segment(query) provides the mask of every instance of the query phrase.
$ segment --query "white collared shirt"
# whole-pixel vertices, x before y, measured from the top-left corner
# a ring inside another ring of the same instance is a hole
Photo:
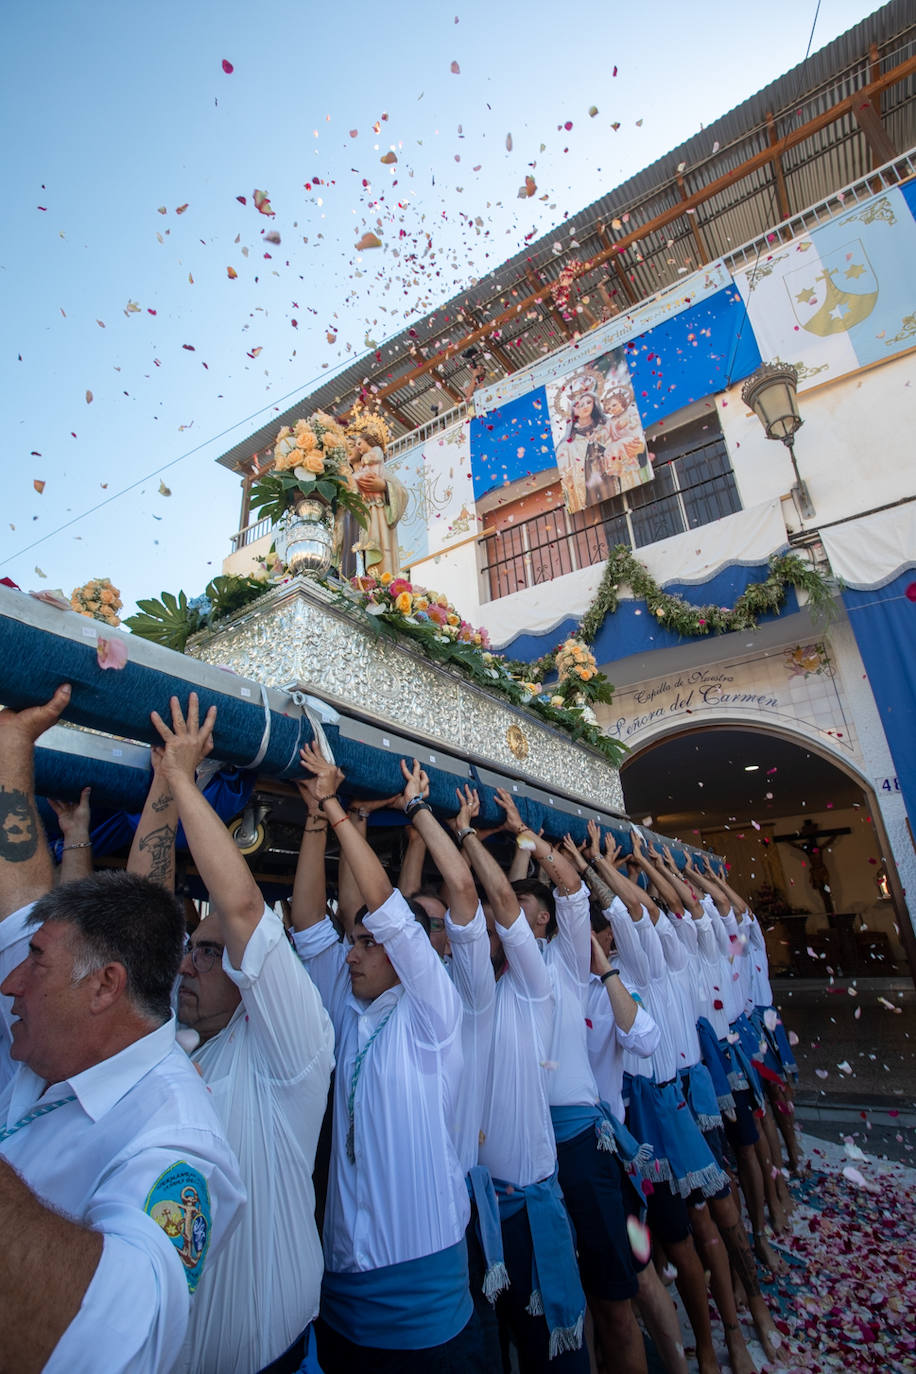
[[[746,954],[746,962],[750,971],[750,986],[751,998],[755,1006],[770,1008],[773,1004],[773,994],[768,974],[768,956],[764,933],[754,913],[747,909],[743,914],[740,927],[747,937]]]
[[[701,1053],[696,1025],[697,1017],[697,978],[695,955],[696,949],[689,930],[685,938],[680,936],[676,928],[692,921],[690,916],[670,916],[662,910],[655,926],[663,949],[668,971],[669,993],[667,1009],[678,1054],[677,1069],[693,1067],[701,1061]]]
[[[508,963],[497,982],[493,1043],[479,1155],[493,1177],[523,1187],[552,1176],[556,1165],[556,1145],[548,1102],[547,1083],[551,1072],[546,1063],[546,1046],[553,1033],[555,998],[550,973],[523,911],[509,927],[495,925]]]
[[[550,942],[540,942],[552,980],[556,1004],[553,1030],[548,1050],[549,1071],[547,1081],[548,1098],[551,1106],[598,1104],[599,1096],[588,1054],[585,1019],[591,959],[590,897],[588,888],[583,884],[568,897],[555,892],[558,933]]]
[[[730,1026],[745,1009],[745,997],[741,985],[738,961],[742,956],[743,944],[738,938],[736,918],[731,907],[725,918],[720,914],[713,898],[707,895],[703,897],[702,904],[710,917],[720,956],[719,969],[719,978],[726,1017]]]
[[[245,1196],[238,1169],[205,1084],[175,1041],[175,1021],[171,1019],[123,1050],[61,1083],[49,1086],[23,1063],[0,1094],[0,1126],[11,1128],[44,1097],[50,1103],[73,1093],[75,1100],[34,1119],[0,1144],[0,1153],[21,1175],[40,1200],[103,1235],[103,1253],[79,1309],[45,1366],[46,1374],[168,1374],[178,1358],[188,1321],[189,1279],[176,1243],[153,1217],[166,1208],[177,1217],[182,1190],[192,1185],[200,1202],[197,1240],[204,1242],[202,1271],[204,1276],[236,1222]],[[1,967],[6,973],[27,955],[29,906],[0,923]]]
[[[626,986],[651,1015],[659,1030],[659,1042],[650,1060],[624,1049],[624,1069],[628,1074],[655,1078],[658,1083],[668,1082],[676,1076],[678,1068],[686,1065],[686,1056],[678,1039],[676,1024],[672,1021],[671,1000],[673,995],[661,940],[646,907],[642,907],[639,919],[634,922],[623,902],[616,896],[604,913],[612,927],[622,975]]]
[[[462,1071],[461,1002],[437,954],[397,889],[381,907],[363,919],[365,927],[382,945],[401,981],[369,1003],[352,995],[346,961],[347,951],[327,918],[295,936],[296,948],[328,1008],[338,1040],[333,1113],[333,1143],[324,1235],[325,1264],[331,1272],[361,1272],[437,1253],[461,1241],[471,1212],[465,1176],[455,1149],[457,1086]],[[363,1058],[354,1099],[355,1164],[345,1153],[349,1122],[347,1103],[357,1057],[388,1012],[393,1013]]]
[[[192,1309],[186,1346],[193,1374],[250,1374],[277,1359],[317,1314],[324,1261],[314,1219],[315,1199],[312,1177],[316,1146],[326,1106],[333,1058],[334,1032],[318,992],[287,939],[280,919],[267,907],[249,939],[238,971],[223,952],[223,970],[241,991],[242,1000],[227,1026],[193,1053],[237,1157],[248,1194],[248,1205],[235,1233],[203,1277]]]
[[[624,1031],[617,1022],[606,987],[598,975],[592,974],[589,981],[586,1028],[589,1059],[602,1101],[606,1103],[615,1117],[622,1122],[625,1114],[622,1092],[624,1065],[624,1051],[641,1058],[649,1058],[657,1048],[660,1038],[660,1031],[655,1021],[642,1006],[638,1006],[635,1018],[629,1030]]]
[[[452,958],[444,965],[461,999],[463,1011],[461,1035],[463,1059],[463,1071],[456,1086],[456,1147],[460,1163],[466,1173],[478,1163],[478,1151],[490,1063],[495,1012],[496,986],[490,955],[490,945],[483,911],[479,904],[470,924],[457,925],[446,911],[445,924],[452,952]]]

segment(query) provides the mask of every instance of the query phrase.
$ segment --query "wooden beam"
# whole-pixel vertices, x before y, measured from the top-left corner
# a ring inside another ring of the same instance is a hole
[[[430,370],[430,375],[435,378],[438,385],[455,404],[459,404],[463,402],[464,398],[461,394],[452,388],[446,381],[437,367],[433,366]]]
[[[374,398],[370,397],[370,405],[373,399],[377,401],[380,407],[395,420],[401,426],[409,432],[418,427],[418,426],[401,414],[401,412],[389,401],[383,395],[378,395]]]
[[[701,264],[706,265],[710,260],[708,252],[696,221],[696,211],[685,211],[685,216],[688,221]],[[676,177],[682,200],[686,202],[688,198],[683,178],[680,172],[676,172]]]
[[[551,317],[564,334],[567,340],[571,340],[575,332],[569,322],[563,318],[555,303],[550,285],[546,285],[546,294],[542,298],[547,307]],[[530,265],[526,265],[525,274],[530,284],[536,288],[540,285],[537,277]]]
[[[869,82],[874,83],[878,81],[881,74],[879,53],[877,43],[871,42],[869,49]],[[879,91],[871,97],[876,114],[880,117],[882,113],[882,101],[881,92]]]
[[[638,241],[665,227],[683,214],[688,206],[699,206],[759,169],[772,163],[784,153],[853,111],[855,105],[888,89],[916,73],[916,55],[904,61],[854,94],[845,98],[797,128],[788,132],[776,145],[760,150],[738,166],[658,215],[591,259],[587,266],[593,268],[613,258]],[[470,334],[443,349],[438,355],[375,393],[375,399],[392,394],[446,359],[464,350],[524,311],[542,302],[550,295],[549,287],[543,286]]]
[[[511,359],[505,349],[494,340],[489,340],[486,344],[486,348],[497,360],[507,373],[512,373],[518,369],[518,364]],[[466,305],[463,313],[479,328],[481,322],[479,314]]]
[[[787,220],[791,215],[781,156],[776,156],[773,163],[773,171],[776,184],[777,198],[781,220]],[[771,148],[776,148],[779,142],[774,118],[772,113],[768,111],[765,116],[768,130],[769,143]]]
[[[617,276],[623,288],[626,298],[630,304],[636,304],[638,297],[627,276],[619,257],[615,255],[611,260]],[[614,253],[614,248],[603,227],[600,225],[596,227],[596,233],[606,253]]]
[[[879,167],[892,160],[898,155],[892,141],[884,128],[881,116],[877,113],[871,100],[865,99],[858,102],[853,108],[853,112],[869,146],[873,168]]]

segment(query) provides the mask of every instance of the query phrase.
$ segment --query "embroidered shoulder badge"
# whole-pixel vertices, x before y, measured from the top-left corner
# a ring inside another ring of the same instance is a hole
[[[163,1230],[174,1246],[184,1267],[189,1290],[192,1294],[199,1283],[210,1238],[212,1217],[208,1184],[202,1174],[184,1161],[177,1161],[158,1177],[148,1195],[143,1209]]]

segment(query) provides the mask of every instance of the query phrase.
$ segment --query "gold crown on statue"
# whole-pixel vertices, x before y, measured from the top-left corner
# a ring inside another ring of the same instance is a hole
[[[361,433],[374,440],[379,447],[385,449],[390,441],[390,431],[387,424],[380,414],[374,412],[363,406],[361,402],[357,401],[352,408],[347,427],[349,433]]]

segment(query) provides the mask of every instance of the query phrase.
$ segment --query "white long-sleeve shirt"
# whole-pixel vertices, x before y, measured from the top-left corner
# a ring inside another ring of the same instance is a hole
[[[235,970],[224,950],[223,969],[240,990],[243,999],[226,1028],[193,1053],[237,1157],[250,1201],[239,1226],[204,1274],[192,1309],[186,1351],[193,1374],[250,1374],[277,1359],[317,1314],[324,1261],[314,1219],[315,1199],[312,1179],[316,1146],[326,1105],[335,1034],[318,992],[289,943],[279,918],[267,908],[246,945],[240,969]]]
[[[525,916],[521,911],[510,927],[495,926],[507,959],[506,968],[497,981],[495,1013],[490,1071],[484,1105],[483,1130],[478,1157],[494,1177],[523,1187],[551,1176],[556,1166],[556,1148],[547,1095],[546,1047],[554,1031],[555,997],[550,973]]]
[[[702,905],[709,915],[720,956],[719,967],[719,980],[725,1013],[730,1026],[745,1009],[745,1000],[740,981],[740,974],[736,965],[741,946],[737,936],[737,926],[732,909],[725,917],[721,916],[714,900],[707,895],[702,900]]]
[[[231,1234],[245,1197],[236,1162],[206,1087],[175,1039],[175,1021],[171,1019],[121,1051],[60,1083],[48,1085],[23,1063],[14,1064],[0,1095],[0,1128],[13,1128],[41,1101],[64,1104],[32,1119],[0,1143],[0,1156],[14,1167],[41,1201],[103,1235],[102,1255],[77,1312],[45,1365],[46,1374],[169,1374],[179,1358],[195,1290]],[[0,972],[4,975],[27,956],[29,906],[0,922]],[[1,1054],[9,1069],[8,1047]]]
[[[746,959],[751,973],[751,995],[755,1006],[769,1007],[773,1005],[773,994],[768,974],[769,967],[765,936],[759,922],[753,912],[746,910],[743,914],[741,922],[742,932],[747,936]]]
[[[337,1037],[337,1065],[333,1110],[334,1137],[324,1231],[325,1266],[334,1273],[359,1272],[400,1263],[447,1249],[462,1240],[471,1213],[465,1177],[455,1146],[457,1086],[462,1070],[461,1001],[423,929],[396,890],[381,907],[364,918],[364,926],[383,947],[401,981],[369,1003],[352,995],[346,961],[347,952],[328,919],[295,935],[296,946],[330,1013]],[[354,1098],[354,1163],[345,1151],[349,1124],[347,1104],[357,1058],[389,1011],[391,1016],[364,1056]]]
[[[667,1082],[676,1077],[678,1069],[687,1065],[686,1054],[678,1034],[677,1018],[672,1014],[671,1003],[674,996],[662,942],[647,910],[643,907],[639,920],[634,922],[622,901],[616,897],[605,913],[612,925],[621,971],[625,984],[645,1007],[656,1023],[659,1031],[659,1042],[649,1060],[624,1049],[624,1069],[628,1074],[655,1078],[658,1083]]]
[[[567,897],[555,892],[558,933],[550,942],[540,942],[555,994],[555,1014],[548,1052],[548,1099],[551,1106],[595,1105],[600,1099],[588,1055],[585,1020],[591,958],[591,932],[588,888],[584,885]]]
[[[607,1103],[613,1115],[620,1121],[624,1120],[622,1085],[624,1069],[624,1051],[641,1058],[649,1058],[657,1048],[661,1033],[654,1020],[642,1006],[638,1006],[635,1018],[629,1030],[624,1031],[617,1021],[605,986],[597,975],[591,974],[588,991],[586,1028],[589,1059],[602,1101]]]
[[[702,1057],[696,1027],[697,979],[695,959],[691,957],[689,930],[683,938],[676,929],[692,919],[688,916],[672,917],[661,911],[656,927],[666,960],[669,982],[669,995],[666,1006],[678,1052],[678,1069],[690,1068],[699,1063]]]
[[[446,911],[445,924],[452,952],[447,970],[462,1002],[462,1035],[463,1071],[456,1085],[456,1148],[461,1165],[466,1173],[478,1162],[478,1152],[491,1055],[496,996],[496,984],[490,956],[490,945],[483,911],[479,904],[471,922],[465,925],[456,924]]]

